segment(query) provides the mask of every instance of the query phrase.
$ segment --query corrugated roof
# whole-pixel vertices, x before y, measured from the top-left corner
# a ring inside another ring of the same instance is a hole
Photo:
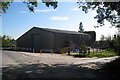
[[[86,35],[90,35],[88,34],[82,33],[74,31],[63,30],[55,29],[46,28],[34,27],[37,28],[42,29],[48,31],[56,33],[60,33],[73,34],[79,34]]]

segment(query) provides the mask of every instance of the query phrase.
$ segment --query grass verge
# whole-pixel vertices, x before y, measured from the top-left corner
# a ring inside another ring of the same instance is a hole
[[[117,54],[115,52],[111,51],[104,51],[100,52],[93,53],[87,54],[89,53],[84,54],[80,53],[81,54],[77,53],[72,54],[74,53],[70,54],[71,56],[75,56],[84,55],[86,57],[100,57],[98,58],[104,57],[108,57],[117,56]]]

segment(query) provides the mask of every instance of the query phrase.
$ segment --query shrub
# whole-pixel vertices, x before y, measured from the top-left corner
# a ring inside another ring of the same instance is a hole
[[[113,41],[113,48],[115,52],[119,55],[120,55],[120,36],[117,36],[117,38],[114,38]]]

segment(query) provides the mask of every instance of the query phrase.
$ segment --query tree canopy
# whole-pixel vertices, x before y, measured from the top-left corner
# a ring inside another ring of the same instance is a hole
[[[3,37],[0,36],[0,37],[2,40],[2,47],[14,47],[15,45],[15,40],[12,38],[6,35],[1,36]]]
[[[97,19],[97,21],[100,25],[101,26],[105,25],[104,24],[105,19],[106,20],[112,24],[112,26],[115,26],[116,23],[119,23],[117,21],[117,17],[115,13],[116,11],[117,15],[120,15],[120,2],[103,2],[105,1],[101,2],[94,2],[95,1],[93,0],[93,2],[88,2],[87,0],[84,0],[84,3],[83,0],[79,0],[77,3],[79,8],[83,10],[81,11],[85,11],[83,12],[88,13],[88,11],[89,9],[96,10],[97,14],[94,18],[95,19]],[[120,27],[120,25],[118,25],[115,27]],[[99,27],[100,26],[95,26],[95,27]]]
[[[79,31],[77,32],[83,32],[84,31],[82,22],[80,22],[79,27]]]
[[[95,40],[96,42],[96,32],[94,31],[85,31],[82,33],[86,33],[90,35],[91,37],[91,41],[93,44]]]
[[[34,8],[38,6],[38,0],[24,0],[23,3],[27,4],[28,9],[29,7],[30,12],[34,12]],[[12,2],[13,4],[14,0],[9,0],[5,2],[4,0],[3,1],[1,0],[0,2],[0,6],[2,9],[2,10],[0,13],[2,13],[2,12],[5,13],[6,13],[7,8],[8,9]],[[41,0],[43,4],[44,3],[47,7],[51,6],[55,9],[57,7],[57,3],[59,3],[55,0],[49,0],[49,3],[48,0]]]

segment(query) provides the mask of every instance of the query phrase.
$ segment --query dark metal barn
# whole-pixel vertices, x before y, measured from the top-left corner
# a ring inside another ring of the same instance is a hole
[[[60,30],[54,29],[42,28],[34,27],[27,32],[17,39],[17,47],[25,48],[29,48],[33,49],[33,48],[37,50],[43,49],[47,50],[54,49],[69,47],[75,48],[73,47],[79,47],[77,46],[84,42],[87,44],[91,43],[90,42],[90,38],[91,38],[89,34],[82,33],[73,31]]]

